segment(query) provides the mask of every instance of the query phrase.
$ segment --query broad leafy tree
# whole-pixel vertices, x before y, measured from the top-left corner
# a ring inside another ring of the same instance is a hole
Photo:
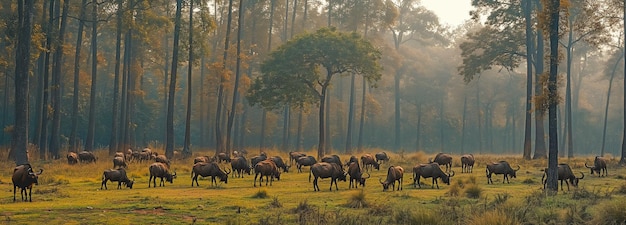
[[[319,108],[319,130],[318,157],[325,155],[325,102],[328,88],[334,75],[351,72],[362,76],[372,84],[381,78],[381,67],[378,62],[382,53],[356,33],[344,33],[332,28],[322,28],[314,33],[302,35],[284,44],[270,54],[268,59],[263,62],[261,66],[262,75],[254,81],[247,95],[249,102],[254,105],[258,104],[267,109],[276,109],[288,105],[302,106],[308,104],[317,104]]]

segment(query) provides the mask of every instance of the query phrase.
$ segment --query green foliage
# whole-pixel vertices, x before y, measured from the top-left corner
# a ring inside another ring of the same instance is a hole
[[[275,109],[287,105],[301,106],[318,103],[330,84],[333,75],[351,72],[362,76],[371,83],[380,80],[382,69],[378,62],[382,53],[366,40],[356,33],[346,33],[337,31],[336,28],[322,28],[314,33],[301,35],[285,43],[270,54],[269,59],[265,60],[261,66],[262,76],[258,77],[253,83],[247,94],[248,101],[253,105],[257,104],[269,109]]]
[[[264,189],[260,189],[262,190],[259,190],[251,197],[256,198],[267,198],[268,196],[267,191]]]

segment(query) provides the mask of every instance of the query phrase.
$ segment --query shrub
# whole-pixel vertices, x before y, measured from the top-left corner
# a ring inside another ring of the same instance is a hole
[[[496,209],[497,210],[488,211],[482,214],[476,216],[472,218],[469,224],[472,225],[515,225],[520,223],[513,217],[500,210]]]
[[[476,185],[471,185],[467,187],[465,191],[466,195],[468,198],[472,198],[477,199],[481,197],[482,189],[480,186]]]
[[[279,202],[281,201],[279,201],[277,196],[274,196],[272,200],[269,205],[269,207],[274,208],[280,208],[282,207],[282,203]]]
[[[462,187],[458,184],[462,182],[457,182],[450,186],[450,187],[446,193],[446,195],[453,197],[454,197],[458,196],[460,192]]]
[[[348,200],[347,207],[352,208],[366,208],[370,205],[366,202],[366,195],[364,191],[362,190],[358,191],[360,192],[356,192],[352,194]]]
[[[593,217],[591,224],[626,224],[626,213],[623,212],[626,207],[626,201],[620,200],[615,200],[608,202],[604,202],[604,204],[598,204],[596,213]]]
[[[267,198],[268,196],[267,191],[263,189],[258,191],[251,197],[256,198]]]
[[[524,180],[521,182],[524,184],[535,184],[536,182],[535,180],[531,178],[528,178]]]

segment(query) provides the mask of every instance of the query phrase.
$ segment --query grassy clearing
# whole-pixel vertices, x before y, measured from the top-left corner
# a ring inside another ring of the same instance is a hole
[[[434,155],[421,152],[414,153],[390,154],[391,162],[382,166],[380,171],[373,170],[365,188],[348,189],[348,182],[339,182],[339,191],[328,191],[330,180],[325,178],[319,182],[321,191],[315,193],[309,180],[308,166],[303,173],[292,172],[283,174],[280,181],[274,181],[273,186],[253,187],[254,174],[239,178],[229,178],[228,184],[221,183],[211,187],[209,179],[199,179],[200,187],[191,187],[191,173],[192,159],[173,161],[172,168],[178,175],[173,184],[166,183],[164,187],[148,188],[148,163],[131,163],[127,169],[129,177],[135,179],[134,189],[116,190],[116,183],[109,183],[109,190],[100,190],[102,171],[112,166],[112,160],[102,151],[97,153],[99,159],[97,164],[67,165],[65,160],[33,162],[34,169],[43,168],[44,172],[40,177],[40,185],[33,187],[33,203],[18,201],[13,203],[11,177],[13,162],[0,161],[0,216],[6,223],[91,224],[179,224],[183,223],[216,224],[466,224],[573,224],[624,223],[623,210],[626,191],[625,169],[616,165],[616,161],[610,162],[609,177],[603,178],[589,175],[589,170],[584,167],[584,162],[591,162],[592,157],[560,161],[569,163],[575,172],[582,171],[586,175],[579,188],[559,193],[555,196],[546,196],[541,189],[541,169],[547,165],[545,160],[524,161],[518,156],[476,155],[477,163],[472,174],[460,173],[459,155],[453,155],[456,174],[451,180],[451,185],[440,184],[441,189],[431,188],[431,179],[422,179],[422,188],[412,188],[412,173],[405,174],[403,191],[383,191],[377,179],[386,177],[386,169],[390,164],[403,166],[406,171],[411,171],[413,165],[425,162]],[[487,185],[485,174],[485,163],[505,159],[515,166],[519,164],[522,168],[510,184],[502,184],[502,176],[493,176],[494,185]],[[274,151],[268,155],[280,155],[287,161],[287,154]],[[200,152],[195,155],[210,155],[210,152]],[[349,156],[341,155],[342,159],[347,160]]]

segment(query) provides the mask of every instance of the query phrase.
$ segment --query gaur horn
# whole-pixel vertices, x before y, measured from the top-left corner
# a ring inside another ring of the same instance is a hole
[[[593,168],[589,166],[588,166],[586,162],[585,163],[585,167],[588,168]]]
[[[453,172],[452,170],[451,173],[447,176],[452,177],[456,174],[455,173],[454,170]]]
[[[579,178],[576,179],[583,179],[584,177],[584,173],[582,172],[580,172],[582,176]]]
[[[383,183],[381,178],[379,178],[379,182],[382,184],[385,184]]]
[[[513,171],[517,171],[521,169],[520,165],[516,166],[519,167],[515,170]]]
[[[362,179],[366,179],[371,177],[371,175],[368,171],[367,173],[368,177]]]

